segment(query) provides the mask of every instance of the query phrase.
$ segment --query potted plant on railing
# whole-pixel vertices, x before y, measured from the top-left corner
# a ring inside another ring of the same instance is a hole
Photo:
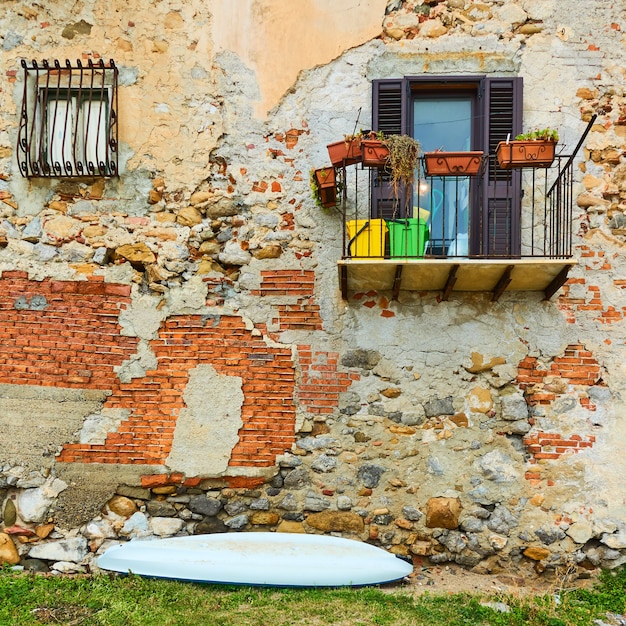
[[[387,165],[389,158],[389,149],[385,142],[384,134],[380,131],[373,131],[361,140],[362,156],[362,162],[365,167],[382,168]]]
[[[339,183],[336,172],[335,167],[325,167],[317,169],[311,169],[310,174],[310,185],[312,193],[317,205],[321,208],[330,208],[336,206],[338,201]]]
[[[496,154],[499,166],[503,169],[530,167],[550,167],[555,157],[555,149],[559,138],[558,131],[546,128],[517,135],[514,141],[501,141],[497,147]]]
[[[327,145],[327,148],[331,162],[334,167],[339,167],[351,165],[361,162],[362,158],[362,150],[361,146],[363,134],[360,132],[352,135],[345,135],[342,141],[332,143]]]
[[[448,152],[441,150],[431,152],[424,153],[424,158],[426,174],[430,176],[475,176],[481,171],[484,153],[480,151]]]

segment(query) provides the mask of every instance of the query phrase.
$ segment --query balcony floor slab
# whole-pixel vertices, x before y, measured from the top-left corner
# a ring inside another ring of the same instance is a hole
[[[430,258],[410,259],[343,259],[338,261],[339,277],[343,297],[347,299],[348,293],[373,290],[380,291],[392,291],[396,297],[400,290],[417,291],[441,291],[444,301],[453,292],[491,292],[496,301],[504,291],[530,291],[543,292],[546,299],[550,298],[567,279],[567,273],[577,262],[573,259],[546,259],[537,257],[509,259],[462,258],[434,259]]]

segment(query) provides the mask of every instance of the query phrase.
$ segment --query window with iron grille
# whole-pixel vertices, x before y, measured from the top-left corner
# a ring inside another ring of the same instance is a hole
[[[68,177],[118,176],[117,101],[117,83],[118,71],[113,61],[93,63],[90,59],[85,67],[79,60],[74,66],[66,59],[64,67],[56,60],[50,65],[46,60],[41,63],[22,61],[24,87],[18,135],[17,153],[19,169],[23,176],[53,178]]]
[[[494,157],[497,144],[521,132],[522,114],[522,79],[518,77],[454,76],[417,76],[373,81],[373,128],[386,134],[407,134],[419,140],[424,151],[443,150],[479,150],[490,156],[480,179],[436,183],[457,187],[447,197],[459,198],[462,192],[467,198],[465,216],[458,213],[446,221],[442,219],[438,224],[431,218],[431,251],[445,256],[456,235],[468,237],[470,255],[505,256],[519,254],[520,235],[521,180],[519,171],[504,173],[495,167]],[[375,182],[372,192],[372,217],[390,218],[398,213],[398,203],[384,177]],[[417,203],[405,198],[400,201],[400,217],[407,217]],[[437,207],[428,206],[432,216]],[[476,193],[480,184],[483,193]],[[454,208],[458,212],[461,205],[457,204]]]

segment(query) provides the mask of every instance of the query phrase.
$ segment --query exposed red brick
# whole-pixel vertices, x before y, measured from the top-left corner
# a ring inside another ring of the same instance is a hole
[[[129,417],[100,445],[67,443],[59,456],[59,461],[163,465],[169,453],[178,416],[185,404],[183,396],[190,371],[201,363],[211,363],[219,373],[244,379],[243,427],[231,458],[231,465],[272,466],[277,455],[290,448],[295,438],[295,408],[294,404],[295,372],[290,349],[268,347],[261,337],[253,337],[241,319],[236,316],[207,319],[199,315],[175,316],[165,321],[152,345],[158,366],[143,377],[121,383],[114,370],[136,352],[139,339],[120,335],[119,312],[130,303],[128,286],[105,283],[98,279],[91,281],[28,281],[25,272],[5,272],[0,280],[0,372],[4,383],[97,389],[111,391],[104,407],[129,409]],[[45,311],[14,306],[17,298],[27,306],[36,295],[45,298]],[[167,477],[159,476],[155,481],[184,481],[183,475]],[[247,442],[256,442],[254,450],[245,451]],[[316,310],[304,309],[305,316],[315,316]]]
[[[142,487],[147,488],[152,488],[164,486],[168,486],[175,483],[170,482],[169,475],[165,474],[157,474],[155,475],[146,475],[141,477],[141,483]]]
[[[347,390],[354,379],[349,373],[337,371],[338,353],[318,352],[312,353],[309,346],[298,346],[299,358],[301,369],[301,377],[296,394],[301,405],[305,407],[308,412],[314,415],[330,414],[334,412],[338,406],[339,400],[339,394]]]
[[[28,279],[28,272],[16,270],[4,270],[0,275],[1,279]]]
[[[248,489],[256,487],[265,483],[265,479],[261,477],[232,476],[230,477],[225,477],[224,481],[225,480],[230,488],[244,488]]]

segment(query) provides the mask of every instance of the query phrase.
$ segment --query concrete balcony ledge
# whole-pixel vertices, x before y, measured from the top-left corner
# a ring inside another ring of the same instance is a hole
[[[493,301],[497,301],[505,291],[525,291],[542,292],[545,299],[550,299],[566,281],[569,271],[578,262],[571,258],[552,259],[535,257],[510,259],[462,258],[433,259],[429,258],[406,259],[350,258],[338,260],[340,286],[343,298],[347,300],[349,293],[372,290],[381,291],[391,291],[395,300],[401,290],[414,291],[440,291],[440,300],[447,300],[455,292],[491,292]]]

